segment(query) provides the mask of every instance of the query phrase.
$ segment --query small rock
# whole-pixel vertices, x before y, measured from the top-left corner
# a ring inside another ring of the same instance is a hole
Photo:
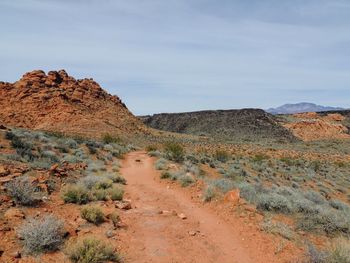
[[[17,251],[15,252],[11,255],[15,258],[21,258],[21,252]]]
[[[107,238],[111,238],[117,234],[112,230],[107,230],[105,234]]]
[[[136,159],[135,162],[141,162],[141,160],[140,159]]]
[[[131,203],[128,201],[118,201],[117,203],[116,201],[115,207],[120,209],[127,210],[131,209],[132,207],[131,208]]]
[[[238,189],[234,189],[236,190],[232,190],[225,194],[224,199],[224,200],[233,204],[234,205],[235,205],[239,204],[240,198],[240,190]]]
[[[183,213],[179,213],[177,216],[181,219],[183,220],[187,219],[187,216]]]
[[[191,236],[195,236],[197,233],[197,231],[192,230],[187,233]]]

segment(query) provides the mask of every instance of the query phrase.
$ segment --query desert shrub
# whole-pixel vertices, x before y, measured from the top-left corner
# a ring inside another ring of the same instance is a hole
[[[62,191],[62,199],[67,203],[71,203],[84,204],[90,201],[90,197],[89,194],[88,189],[81,185],[67,185]]]
[[[292,229],[287,225],[283,223],[279,222],[277,222],[275,223],[270,220],[266,220],[262,223],[261,227],[265,232],[277,235],[279,235],[286,239],[290,240],[294,239],[295,234],[294,233]]]
[[[320,194],[317,192],[313,191],[309,191],[304,194],[305,198],[311,201],[316,204],[323,204],[327,202],[325,198]]]
[[[121,258],[112,248],[101,241],[91,237],[80,241],[72,243],[66,248],[66,253],[71,261],[75,263],[101,263],[110,261],[115,262],[121,262]]]
[[[43,151],[41,154],[41,158],[45,158],[45,159],[49,160],[50,163],[55,163],[59,162],[59,158],[58,157],[54,151]]]
[[[261,210],[278,212],[285,213],[291,213],[292,211],[292,205],[290,201],[285,197],[276,193],[272,193],[268,194],[262,194],[258,196],[257,204],[257,208]]]
[[[100,176],[92,175],[88,175],[79,179],[78,184],[83,185],[85,187],[90,190],[96,186],[102,179],[102,177]]]
[[[63,241],[64,229],[64,225],[62,221],[51,215],[48,215],[41,218],[31,218],[25,221],[25,223],[21,225],[17,231],[18,236],[20,237],[26,250],[30,253],[36,253],[46,251],[52,251],[57,249],[61,245]]]
[[[152,151],[148,152],[148,155],[152,157],[159,157],[161,154],[158,150],[156,151]]]
[[[185,175],[185,173],[181,170],[179,171],[173,171],[169,172],[170,176],[170,179],[174,181],[178,180],[179,178]]]
[[[116,174],[113,174],[109,173],[104,176],[109,179],[114,183],[118,183],[121,184],[126,185],[127,182],[125,178],[120,175],[115,173]]]
[[[170,178],[171,175],[170,172],[166,171],[163,171],[161,174],[160,179],[166,179]]]
[[[28,176],[19,176],[21,177],[17,177],[6,184],[5,186],[9,195],[13,198],[16,203],[19,204],[27,206],[33,205],[38,201],[40,200],[40,193],[36,192],[36,188],[35,187]]]
[[[76,140],[72,138],[67,138],[69,139],[65,139],[64,144],[71,149],[77,149],[79,145],[78,144]]]
[[[86,167],[86,171],[90,172],[94,172],[96,173],[100,171],[106,171],[106,168],[104,162],[100,161],[93,161],[89,163],[87,169]]]
[[[196,176],[198,176],[200,174],[200,170],[197,165],[195,165],[191,163],[188,161],[186,161],[183,168],[186,173],[188,172]]]
[[[307,263],[330,263],[327,261],[328,255],[325,251],[323,251],[318,249],[314,246],[312,244],[308,244],[307,256],[308,258]]]
[[[297,212],[307,214],[314,214],[318,213],[319,209],[319,207],[317,206],[315,206],[315,204],[309,200],[304,198],[296,198],[293,200],[293,204],[295,212]]]
[[[103,147],[103,148],[105,151],[109,151],[110,152],[114,150],[113,146],[109,144],[105,144]]]
[[[217,150],[214,154],[213,156],[216,160],[224,163],[228,161],[230,157],[230,155],[227,151],[221,150]]]
[[[93,206],[84,206],[81,210],[81,217],[87,221],[96,225],[100,224],[100,223],[104,222],[104,215],[102,211],[99,207]]]
[[[58,152],[65,153],[69,153],[69,148],[65,145],[58,144],[58,146],[57,144],[54,148],[58,150],[60,151]]]
[[[333,199],[329,201],[330,206],[334,208],[335,209],[345,211],[350,211],[350,206],[347,204],[339,200],[335,200]]]
[[[163,159],[165,158],[161,158],[157,160],[155,164],[155,168],[158,170],[164,170],[168,168],[168,164],[167,160]]]
[[[94,186],[98,189],[107,189],[112,187],[113,185],[113,181],[107,178],[104,177],[103,176],[99,182],[96,182],[98,183]]]
[[[208,185],[205,190],[203,195],[203,199],[205,202],[209,202],[210,201],[216,196],[215,187],[211,185]]]
[[[83,162],[83,159],[77,156],[69,154],[64,154],[62,159],[61,157],[61,162],[74,163],[78,163]]]
[[[197,164],[199,163],[199,159],[194,155],[190,154],[192,155],[186,155],[185,159],[189,162],[193,164]]]
[[[92,154],[92,155],[97,153],[98,152],[97,148],[92,145],[87,143],[86,145],[88,149],[90,154]]]
[[[25,141],[19,137],[15,135],[11,138],[11,145],[15,150],[16,148],[16,153],[28,161],[32,161],[37,158],[36,157],[33,153],[32,151],[33,149],[33,145],[30,143]]]
[[[220,191],[220,192],[225,193],[226,193],[231,190],[235,188],[235,185],[233,181],[228,179],[222,178],[221,179],[217,179],[212,181],[212,185]]]
[[[349,240],[341,239],[340,240],[336,240],[332,246],[329,252],[328,258],[328,262],[331,263],[349,263],[350,261],[350,242]]]
[[[107,201],[108,199],[108,194],[106,190],[104,189],[94,189],[92,193],[93,197],[97,200],[102,201]]]
[[[112,222],[114,227],[117,227],[119,222],[120,222],[120,217],[118,213],[116,212],[112,212],[112,213],[108,215],[108,217]]]
[[[253,162],[262,162],[264,160],[269,158],[267,155],[263,154],[256,154],[252,159]]]
[[[6,131],[5,135],[5,139],[10,140],[11,140],[15,137],[17,136],[11,131]]]
[[[110,134],[107,134],[103,135],[102,139],[103,143],[107,144],[116,143],[118,144],[121,143],[121,139],[119,137],[113,136]]]
[[[249,202],[254,203],[256,203],[258,194],[258,192],[255,186],[251,184],[245,183],[241,183],[236,186],[240,189],[240,196]]]
[[[191,176],[187,175],[182,175],[184,176],[179,177],[179,181],[180,181],[182,187],[186,187],[194,183],[195,181]]]
[[[148,145],[146,148],[146,150],[149,154],[149,152],[153,152],[158,150],[158,147],[155,145]]]
[[[121,201],[123,198],[124,193],[124,189],[120,187],[116,186],[114,186],[114,187],[108,190],[108,192],[110,196],[111,200],[117,201],[115,200]]]
[[[330,236],[335,236],[333,235],[339,234],[350,235],[350,218],[349,214],[326,207],[323,207],[318,210],[318,213],[310,214],[304,214],[299,217],[297,224],[298,228],[304,230],[308,231],[323,232]]]
[[[176,162],[182,162],[184,159],[185,152],[183,147],[179,144],[174,142],[169,142],[165,144],[165,153],[167,158]]]

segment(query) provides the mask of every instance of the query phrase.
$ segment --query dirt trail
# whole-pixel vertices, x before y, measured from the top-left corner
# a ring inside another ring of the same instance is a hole
[[[126,262],[230,262],[228,263],[264,262],[260,260],[253,259],[241,242],[241,238],[234,233],[232,226],[221,220],[217,216],[203,207],[198,207],[191,199],[178,189],[171,189],[155,180],[160,175],[154,168],[153,159],[143,152],[132,152],[126,156],[123,162],[121,172],[128,182],[126,189],[126,198],[130,198],[134,207],[124,215],[128,225],[128,229],[120,232],[120,239],[126,242],[129,247],[125,248]],[[185,213],[188,219],[181,219],[170,212]],[[169,213],[158,213],[161,211],[169,211]]]

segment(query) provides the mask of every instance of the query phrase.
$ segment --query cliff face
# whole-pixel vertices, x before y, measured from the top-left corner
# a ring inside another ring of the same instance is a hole
[[[274,116],[260,109],[243,109],[241,110],[222,110],[204,111],[168,114],[166,113],[140,117],[147,126],[157,129],[175,132],[198,135],[204,135],[227,140],[253,140],[262,139],[284,141],[288,142],[297,140],[290,131],[279,124]]]
[[[100,85],[91,79],[85,79],[77,80],[67,74],[64,70],[56,71],[51,71],[46,74],[41,70],[37,70],[24,74],[20,80],[14,83],[10,83],[0,82],[0,122],[12,126],[77,134],[94,137],[99,137],[103,134],[108,133],[119,135],[139,133],[145,131],[145,127],[126,107],[119,97],[110,95],[99,86]]]

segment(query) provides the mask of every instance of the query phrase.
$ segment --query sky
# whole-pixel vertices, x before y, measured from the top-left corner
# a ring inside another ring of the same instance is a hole
[[[350,107],[350,1],[346,0],[116,0],[0,0],[0,80],[14,82],[26,72],[36,69],[42,69],[46,71],[64,69],[75,78],[91,77],[110,93],[119,96],[134,114],[140,115],[164,112],[180,112],[209,109],[266,108],[278,106],[285,103],[308,102],[332,106]]]

